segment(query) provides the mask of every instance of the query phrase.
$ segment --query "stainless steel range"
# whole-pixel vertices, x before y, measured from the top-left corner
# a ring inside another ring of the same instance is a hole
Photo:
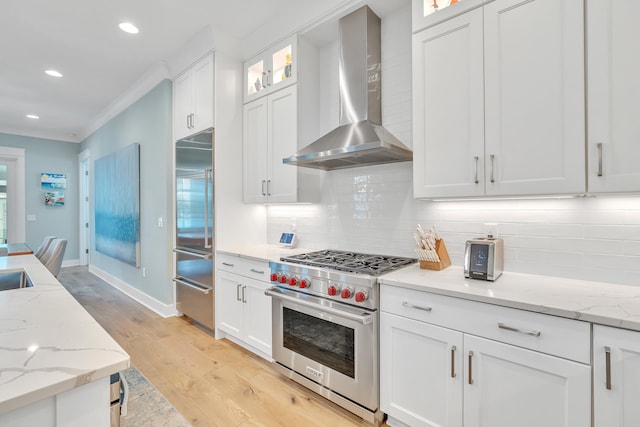
[[[274,365],[281,373],[313,390],[366,420],[377,425],[383,420],[379,408],[378,314],[379,304],[378,276],[414,263],[417,259],[389,256],[375,255],[333,250],[323,250],[294,256],[281,258],[281,262],[270,262],[271,280],[276,285],[265,292],[273,298],[273,349]]]

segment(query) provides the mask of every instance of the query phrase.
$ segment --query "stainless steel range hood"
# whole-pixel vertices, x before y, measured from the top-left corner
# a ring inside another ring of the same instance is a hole
[[[283,163],[318,169],[329,170],[412,160],[412,152],[388,131],[381,126],[381,81],[380,76],[381,54],[380,19],[368,6],[364,6],[339,20],[340,51],[339,66],[340,102],[340,126],[291,156],[283,159]]]

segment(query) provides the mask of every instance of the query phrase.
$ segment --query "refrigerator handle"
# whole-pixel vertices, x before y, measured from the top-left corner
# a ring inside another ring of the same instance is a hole
[[[204,229],[205,241],[204,248],[212,248],[212,242],[209,241],[209,220],[213,213],[210,207],[209,192],[210,178],[211,176],[211,188],[213,185],[213,170],[209,168],[205,170],[205,220]]]

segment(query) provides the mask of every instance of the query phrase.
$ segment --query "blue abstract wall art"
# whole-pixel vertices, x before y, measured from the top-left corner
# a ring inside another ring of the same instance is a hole
[[[136,267],[140,267],[140,145],[136,143],[130,145],[119,151],[100,158],[95,161],[94,181],[95,207],[95,245],[96,251]]]

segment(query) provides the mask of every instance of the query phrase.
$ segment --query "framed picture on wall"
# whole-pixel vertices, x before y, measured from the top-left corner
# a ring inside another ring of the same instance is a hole
[[[62,189],[66,189],[67,179],[66,174],[52,173],[41,173],[41,187],[43,188]]]

